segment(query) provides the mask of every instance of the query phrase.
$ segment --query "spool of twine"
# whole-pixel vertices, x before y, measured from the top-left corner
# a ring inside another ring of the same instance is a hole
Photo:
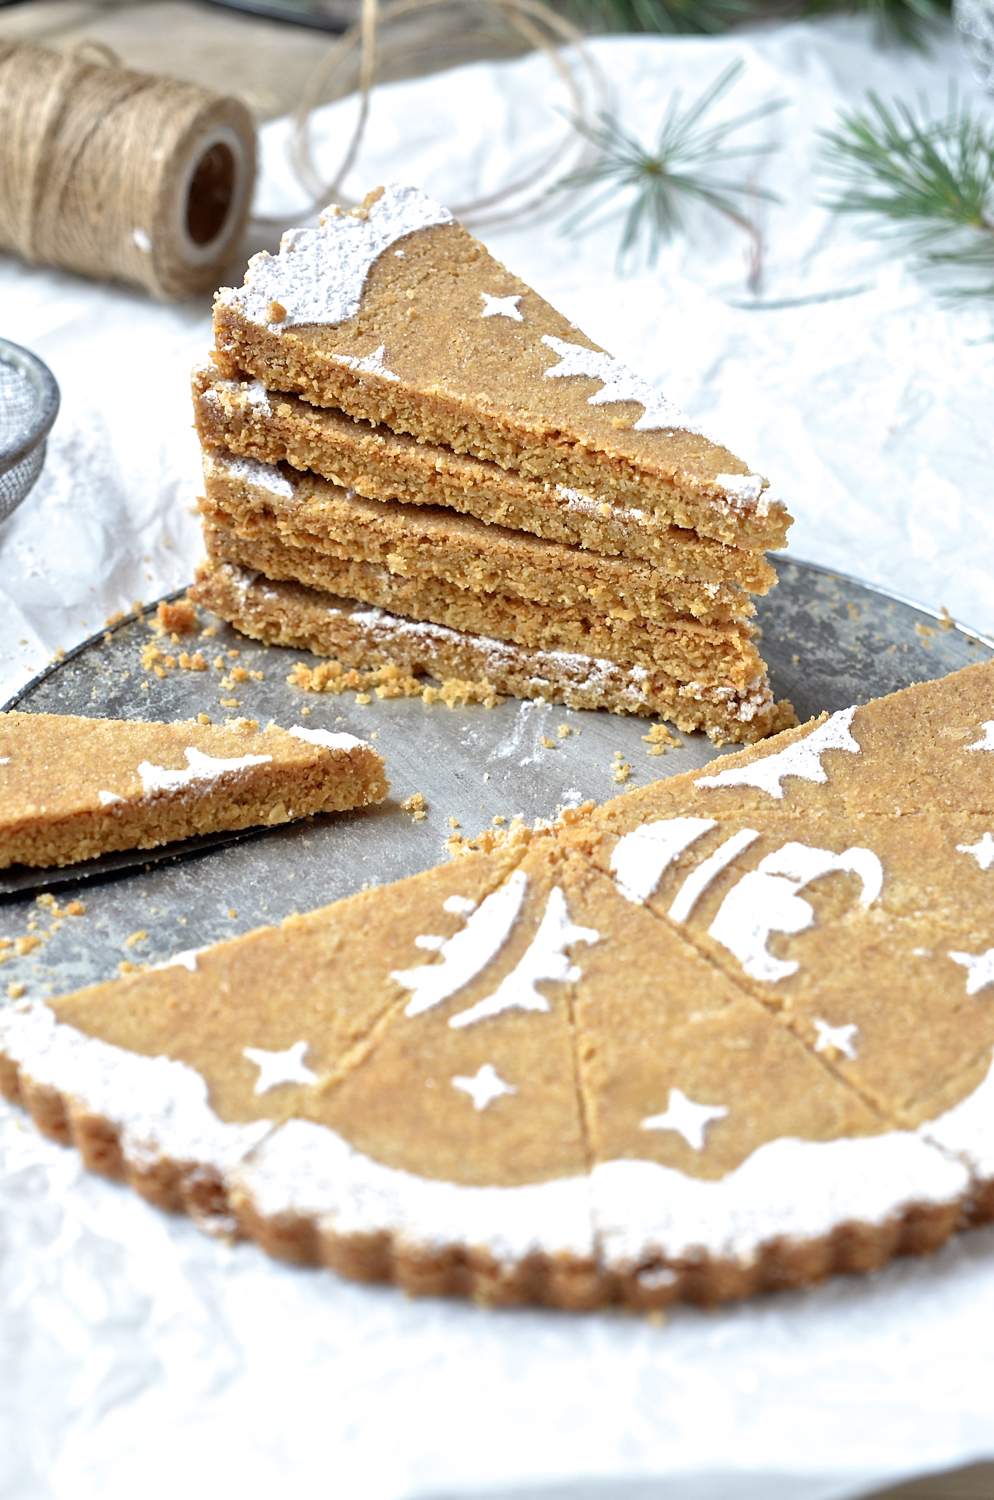
[[[240,240],[247,219],[255,173],[256,141],[252,118],[243,103],[186,83],[120,68],[111,52],[95,43],[83,43],[66,56],[31,46],[0,42],[0,249],[16,252],[31,264],[44,264],[141,287],[163,300],[179,300],[217,287]]]

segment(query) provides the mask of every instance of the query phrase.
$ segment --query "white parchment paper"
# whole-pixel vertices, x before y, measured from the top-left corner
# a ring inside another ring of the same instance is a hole
[[[81,1170],[75,1155],[43,1142],[13,1109],[0,1111],[0,1493],[21,1500],[300,1495],[396,1500],[512,1491],[567,1500],[830,1500],[892,1477],[994,1453],[994,1229],[964,1235],[931,1261],[899,1264],[878,1275],[707,1314],[680,1309],[661,1327],[632,1317],[482,1312],[278,1266],[251,1247],[222,1245]],[[783,202],[764,208],[765,262],[758,307],[745,285],[747,243],[734,227],[696,216],[655,267],[616,272],[617,218],[585,234],[561,234],[562,213],[484,235],[492,250],[599,341],[635,366],[772,480],[797,516],[792,551],[950,611],[981,631],[994,632],[994,500],[991,457],[994,317],[980,305],[947,306],[899,259],[822,210],[812,172],[820,129],[872,87],[886,97],[924,92],[941,108],[951,78],[972,95],[967,69],[950,37],[928,56],[877,49],[861,22],[837,20],[719,39],[609,39],[594,44],[617,111],[630,130],[649,138],[674,85],[692,96],[738,55],[748,64],[726,112],[778,97],[790,105],[754,134],[781,147],[757,171]],[[178,308],[0,258],[0,333],[35,349],[55,371],[64,399],[43,479],[0,533],[0,699],[115,611],[188,582],[197,553],[197,449],[190,427],[186,372],[210,345],[208,302]],[[546,61],[474,66],[381,91],[353,187],[406,179],[453,203],[493,186],[562,128]],[[283,163],[284,125],[266,128],[259,205],[269,211],[301,202]],[[352,104],[326,110],[316,132],[331,164]]]

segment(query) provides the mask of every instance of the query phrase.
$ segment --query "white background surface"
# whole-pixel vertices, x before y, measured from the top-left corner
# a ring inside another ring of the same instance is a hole
[[[621,1477],[670,1476],[665,1498],[823,1500],[883,1478],[994,1453],[994,1229],[965,1235],[932,1261],[900,1264],[877,1276],[707,1314],[680,1309],[661,1328],[631,1317],[481,1312],[277,1267],[253,1248],[219,1245],[79,1169],[75,1156],[45,1143],[8,1110],[0,1114],[0,1493],[18,1500],[297,1494],[353,1500],[405,1500],[519,1483],[604,1477],[598,1496],[624,1496]],[[749,65],[725,109],[729,113],[777,96],[791,105],[755,133],[781,146],[758,170],[784,201],[765,210],[766,266],[760,301],[779,302],[862,286],[859,296],[777,309],[745,308],[745,242],[732,226],[702,218],[649,269],[616,274],[617,219],[583,237],[561,235],[556,218],[486,233],[490,248],[606,347],[624,357],[771,479],[797,517],[791,551],[912,596],[994,633],[994,488],[990,447],[994,321],[988,304],[949,308],[896,257],[817,207],[817,130],[872,86],[886,98],[925,90],[941,108],[951,76],[970,94],[967,70],[950,38],[929,57],[875,49],[859,22],[833,21],[720,40],[615,39],[595,44],[624,124],[648,138],[674,85],[693,95],[737,55]],[[64,401],[43,479],[0,534],[0,700],[52,654],[97,629],[111,611],[188,582],[197,555],[196,448],[189,424],[187,369],[210,345],[208,304],[162,309],[131,293],[0,259],[0,334],[32,347],[53,367]],[[358,192],[384,178],[416,182],[452,203],[498,182],[513,160],[562,128],[549,109],[548,65],[537,57],[394,86],[380,95],[354,185]],[[278,124],[267,128],[262,206],[291,202]],[[332,139],[348,103],[327,114]]]

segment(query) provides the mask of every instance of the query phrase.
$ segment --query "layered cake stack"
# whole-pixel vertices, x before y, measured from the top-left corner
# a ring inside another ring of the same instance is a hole
[[[221,291],[216,301],[214,362],[194,372],[197,424],[205,452],[204,530],[208,552],[193,596],[251,637],[309,649],[359,668],[395,663],[409,673],[487,682],[498,693],[661,716],[720,741],[752,741],[795,722],[789,703],[775,704],[755,641],[749,592],[763,593],[776,581],[764,550],[782,546],[790,518],[763,480],[491,257],[443,208],[412,188],[389,187],[369,195],[361,209],[325,211],[319,228],[286,233],[278,256],[255,256],[241,288]]]

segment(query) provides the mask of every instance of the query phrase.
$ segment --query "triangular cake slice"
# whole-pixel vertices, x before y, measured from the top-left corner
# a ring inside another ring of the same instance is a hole
[[[752,552],[782,546],[790,518],[763,480],[633,372],[613,358],[492,257],[439,205],[413,188],[393,186],[371,193],[359,209],[327,209],[318,228],[289,231],[276,258],[264,253],[251,261],[243,288],[221,290],[215,303],[215,356],[224,377],[254,376],[266,390],[297,393],[318,407],[328,407],[575,492],[605,505],[637,506],[648,529],[678,526]]]
[[[354,736],[304,728],[258,730],[257,722],[243,719],[217,726],[196,722],[154,723],[15,712],[0,715],[0,869],[15,864],[43,867],[63,866],[116,850],[151,847],[214,831],[278,824],[315,813],[351,809],[382,800],[388,790],[380,754]]]

